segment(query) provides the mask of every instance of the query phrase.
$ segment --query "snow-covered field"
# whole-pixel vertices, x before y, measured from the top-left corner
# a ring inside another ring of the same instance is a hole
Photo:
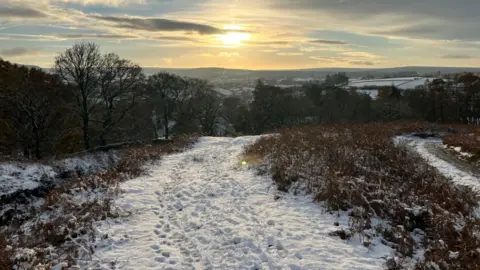
[[[417,77],[407,77],[403,78],[393,78],[383,79],[361,80],[350,80],[348,86],[349,87],[356,87],[361,88],[359,87],[375,86],[379,87],[386,86],[392,86],[392,85],[404,90],[409,89],[414,89],[421,86],[425,85],[427,80],[431,81],[435,78]]]
[[[362,94],[366,94],[370,96],[373,100],[376,100],[378,96],[378,90],[372,89],[357,89],[356,92]]]
[[[152,166],[149,176],[142,177],[125,182],[121,187],[125,192],[114,202],[120,208],[134,213],[127,218],[102,221],[98,226],[99,234],[94,261],[89,265],[93,269],[144,269],[362,269],[380,269],[385,261],[382,257],[390,255],[391,250],[374,238],[369,248],[363,247],[358,235],[347,241],[328,235],[332,231],[348,227],[348,216],[343,214],[333,215],[328,213],[309,196],[278,195],[269,176],[256,176],[255,170],[241,165],[241,154],[244,146],[254,142],[258,137],[240,137],[236,138],[201,138],[193,148],[182,153],[166,156],[158,166]]]

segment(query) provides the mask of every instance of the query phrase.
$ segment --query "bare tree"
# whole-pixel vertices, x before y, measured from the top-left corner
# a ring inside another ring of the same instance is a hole
[[[41,148],[51,132],[59,117],[58,105],[62,101],[60,91],[63,85],[56,77],[48,74],[39,69],[30,69],[23,67],[11,66],[9,69],[10,77],[3,77],[9,79],[1,82],[5,89],[0,89],[0,105],[2,113],[2,118],[7,121],[11,131],[15,133],[14,136],[16,141],[20,143],[24,151],[25,157],[30,157],[32,149],[37,160],[41,158]],[[57,125],[56,130],[61,129]]]
[[[166,139],[168,139],[170,130],[169,124],[172,119],[172,114],[175,106],[176,100],[183,97],[183,89],[185,89],[186,81],[182,78],[178,76],[168,73],[163,72],[152,75],[148,79],[148,93],[150,97],[154,100],[155,106],[154,116],[156,117],[161,113],[163,116],[164,134]]]
[[[198,79],[190,79],[188,88],[190,93],[184,105],[190,112],[189,118],[196,119],[199,131],[207,135],[211,136],[215,135],[216,128],[219,124],[222,105],[222,101],[220,95],[212,89],[211,85],[207,81]]]
[[[128,60],[122,59],[116,54],[111,53],[103,56],[101,63],[101,69],[99,75],[100,99],[103,106],[103,116],[101,120],[94,120],[101,123],[102,128],[98,135],[102,145],[107,145],[107,137],[113,130],[115,126],[124,119],[126,115],[135,105],[145,78],[142,72],[142,68]]]
[[[55,58],[54,70],[63,80],[71,86],[71,90],[76,102],[77,110],[77,114],[81,117],[83,124],[82,129],[85,150],[90,148],[90,140],[89,131],[90,117],[99,100],[99,73],[102,62],[102,58],[99,50],[99,46],[93,43],[79,43],[68,49],[63,53],[59,55]]]

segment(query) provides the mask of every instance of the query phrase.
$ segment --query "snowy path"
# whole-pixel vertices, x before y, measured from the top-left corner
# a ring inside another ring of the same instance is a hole
[[[472,189],[480,191],[480,178],[477,171],[466,163],[460,160],[453,155],[446,152],[443,148],[443,144],[441,139],[423,139],[414,137],[400,136],[396,138],[396,140],[403,141],[434,167],[438,169],[438,171],[447,177],[451,178],[456,183],[460,185],[470,186]]]
[[[381,244],[376,242],[370,250],[362,246],[357,236],[348,243],[327,234],[339,228],[334,226],[335,221],[346,227],[348,220],[344,215],[339,219],[332,215],[324,213],[321,207],[307,197],[286,195],[278,200],[274,200],[271,180],[264,176],[256,176],[253,170],[238,165],[243,146],[253,142],[255,137],[234,138],[202,138],[192,150],[165,157],[158,167],[153,168],[150,176],[137,178],[121,185],[126,192],[115,203],[120,207],[135,211],[129,218],[119,221],[111,220],[102,224],[98,230],[109,236],[98,245],[96,255],[103,261],[90,269],[107,269],[113,265],[118,269],[324,269],[380,269],[384,261],[381,256],[389,255],[390,250]]]

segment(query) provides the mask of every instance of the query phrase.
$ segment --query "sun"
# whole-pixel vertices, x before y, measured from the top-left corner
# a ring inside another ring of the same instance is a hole
[[[250,40],[251,36],[249,33],[241,32],[242,28],[241,26],[237,25],[228,25],[224,27],[224,30],[227,30],[225,34],[220,35],[218,39],[226,45],[239,46],[241,46],[243,41],[245,41]]]

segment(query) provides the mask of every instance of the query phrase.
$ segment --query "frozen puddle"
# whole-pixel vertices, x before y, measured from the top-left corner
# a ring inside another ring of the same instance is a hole
[[[380,257],[390,255],[390,249],[374,241],[374,246],[367,250],[356,237],[348,242],[327,235],[338,228],[334,226],[334,221],[340,221],[340,226],[347,226],[347,217],[338,218],[327,213],[309,198],[287,195],[275,201],[270,179],[255,175],[253,170],[240,166],[238,157],[244,146],[253,142],[257,137],[242,137],[238,138],[202,138],[192,150],[164,157],[159,166],[152,170],[151,176],[137,178],[121,185],[126,192],[115,203],[120,207],[134,211],[134,215],[122,220],[112,220],[102,223],[98,230],[103,234],[108,234],[108,238],[99,242],[91,269],[295,269],[380,269],[384,260]]]

